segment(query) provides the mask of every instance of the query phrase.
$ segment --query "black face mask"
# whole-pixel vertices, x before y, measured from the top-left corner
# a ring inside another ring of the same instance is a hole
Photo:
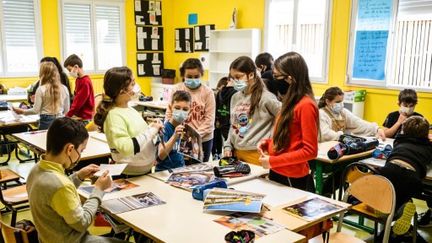
[[[279,93],[281,97],[284,97],[288,90],[290,85],[289,84],[285,79],[281,79],[283,80],[274,80],[276,81],[278,93]]]
[[[75,148],[73,149],[77,152],[78,156],[77,160],[74,162],[72,160],[70,156],[68,156],[71,163],[70,167],[66,169],[70,170],[74,168],[78,163],[80,161],[81,155]]]

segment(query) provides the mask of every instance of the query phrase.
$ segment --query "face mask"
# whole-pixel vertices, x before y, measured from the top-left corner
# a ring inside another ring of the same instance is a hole
[[[69,159],[71,163],[69,167],[69,168],[66,169],[71,169],[75,167],[78,163],[80,161],[81,155],[74,147],[74,149],[78,155],[78,156],[77,160],[73,162],[70,156],[69,155]]]
[[[195,79],[190,78],[186,78],[184,82],[185,86],[189,88],[190,89],[195,89],[199,87],[201,83],[200,79],[199,78]]]
[[[343,102],[339,102],[341,103],[335,103],[332,108],[333,109],[331,109],[333,113],[338,114],[340,114],[344,107]]]
[[[242,91],[246,89],[245,88],[247,87],[247,85],[246,81],[242,80],[234,80],[234,89],[238,91]]]
[[[76,70],[75,72],[73,68],[69,73],[71,77],[72,76],[74,78],[78,78],[78,73]]]
[[[172,115],[173,115],[173,119],[177,122],[179,123],[183,123],[188,117],[188,113],[190,112],[182,110],[174,109]]]
[[[139,97],[141,94],[141,89],[140,87],[136,82],[132,90],[133,94],[131,98],[134,99],[139,99]]]
[[[409,116],[413,114],[414,112],[414,107],[406,107],[401,105],[399,111],[400,113],[405,114]]]

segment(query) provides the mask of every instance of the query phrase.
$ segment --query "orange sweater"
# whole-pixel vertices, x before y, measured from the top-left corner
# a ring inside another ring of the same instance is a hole
[[[317,122],[319,118],[318,115],[318,109],[314,100],[307,96],[304,96],[294,108],[294,113],[293,120],[289,126],[289,140],[290,142],[287,148],[280,153],[276,153],[273,149],[274,144],[272,139],[268,139],[268,150],[270,157],[270,168],[277,173],[288,177],[297,178],[303,177],[309,174],[309,168],[308,161],[316,158],[318,150],[318,131]],[[278,121],[281,116],[278,116]],[[275,126],[276,129],[277,122]]]

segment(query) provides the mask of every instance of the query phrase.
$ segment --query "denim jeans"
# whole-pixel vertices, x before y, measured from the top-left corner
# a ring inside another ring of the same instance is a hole
[[[51,124],[58,116],[54,115],[42,114],[40,114],[39,126],[38,129],[41,130],[47,130]]]

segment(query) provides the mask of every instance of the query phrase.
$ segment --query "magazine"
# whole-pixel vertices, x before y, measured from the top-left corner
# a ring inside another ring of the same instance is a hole
[[[171,185],[176,187],[180,187],[188,190],[192,189],[194,186],[206,184],[214,179],[214,177],[213,173],[199,172],[176,172],[171,174],[167,181],[167,183]]]
[[[176,144],[175,144],[173,149],[177,150],[178,151],[182,154],[183,154],[185,161],[186,164],[192,164],[201,162],[203,158],[202,143],[202,139],[198,132],[193,128],[187,124],[185,124],[185,128],[184,129],[183,134]]]
[[[105,189],[105,193],[110,193],[125,190],[133,188],[138,187],[138,185],[131,182],[127,180],[123,179],[118,179],[113,181],[112,187],[106,190]],[[79,187],[79,190],[84,191],[84,192],[89,194],[93,192],[94,187],[93,185],[89,185],[87,186],[83,186]]]
[[[308,199],[302,202],[282,208],[284,209],[282,210],[296,217],[304,219],[308,221],[312,221],[323,217],[336,212],[340,211],[344,207],[329,202],[319,198],[315,197],[314,198]]]
[[[200,164],[196,164],[188,166],[172,169],[174,173],[187,172],[213,172],[213,165],[209,163],[198,163]]]
[[[160,199],[154,194],[151,192],[144,193],[131,196],[103,201],[102,203],[102,207],[110,212],[114,214],[118,214],[138,209],[150,207],[165,204],[165,202]]]
[[[229,211],[240,212],[257,213],[261,212],[262,201],[265,196],[266,195],[254,193],[239,191],[231,189],[217,188],[212,188],[208,193],[204,201],[204,211]]]
[[[278,232],[284,229],[284,227],[280,225],[268,218],[264,216],[257,214],[233,213],[235,214],[227,215],[215,220],[214,221],[229,228],[234,231],[247,230],[253,231],[255,233],[256,239],[263,236]]]

